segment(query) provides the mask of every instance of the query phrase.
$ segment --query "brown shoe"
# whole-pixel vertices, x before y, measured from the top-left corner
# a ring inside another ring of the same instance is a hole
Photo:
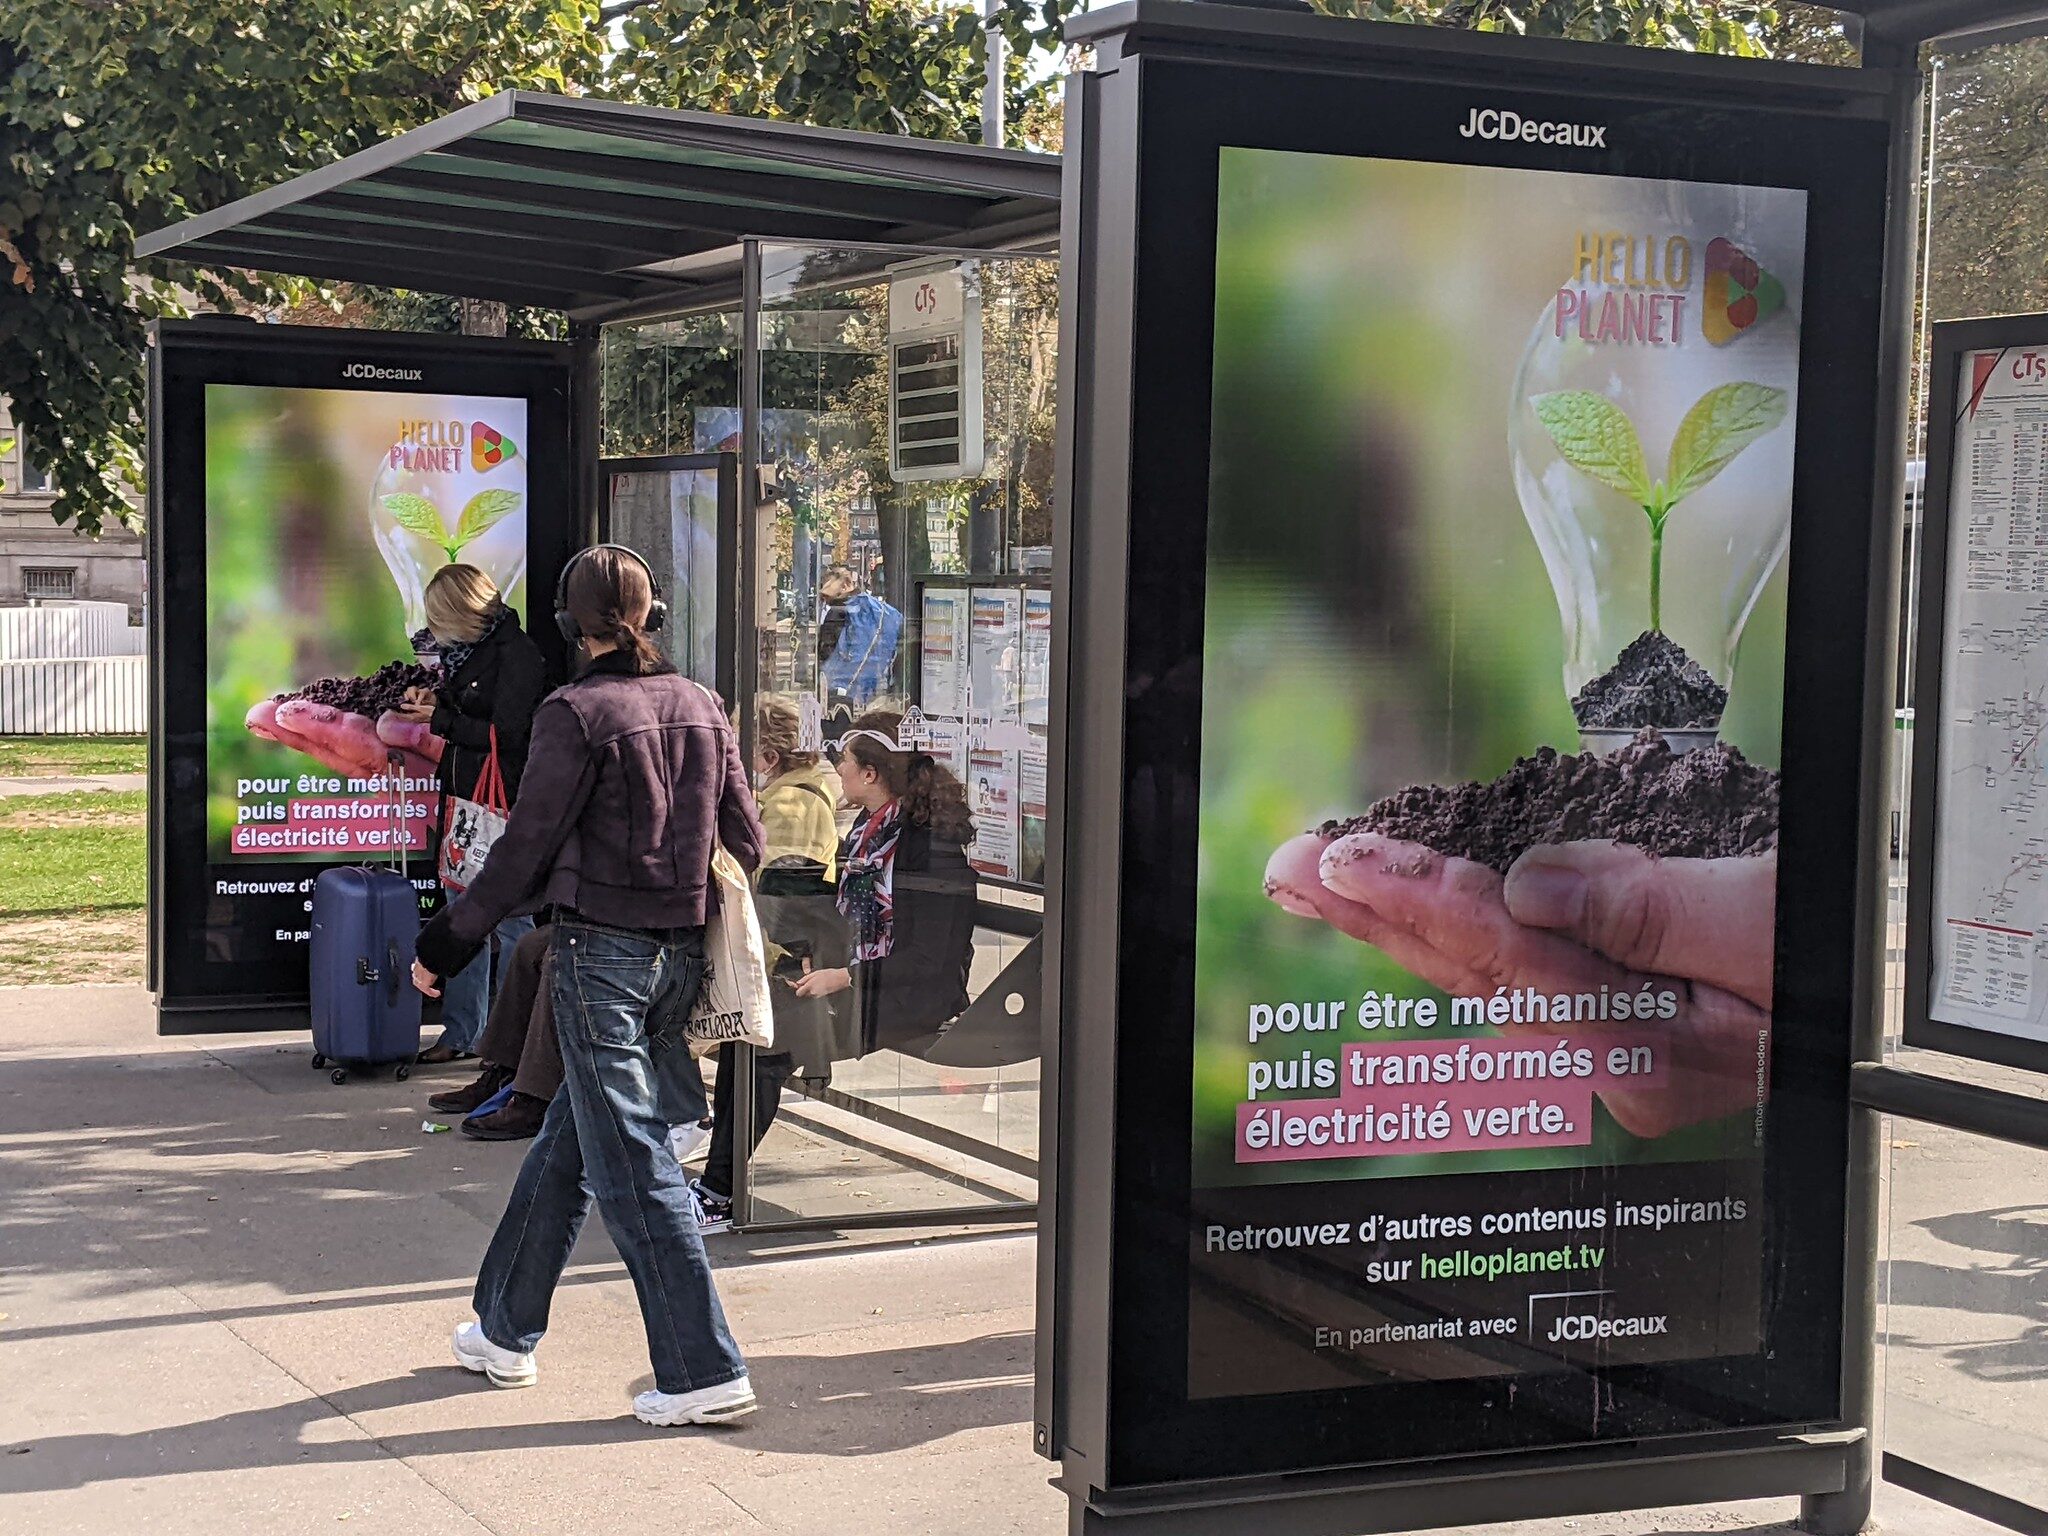
[[[460,1127],[463,1135],[486,1142],[533,1138],[538,1133],[548,1108],[548,1101],[516,1091],[504,1106],[488,1115],[472,1116],[463,1120]]]
[[[430,1108],[439,1112],[468,1115],[504,1087],[514,1074],[511,1069],[486,1063],[482,1072],[473,1082],[461,1088],[434,1094],[427,1101]]]
[[[473,1053],[442,1045],[437,1045],[417,1055],[416,1061],[418,1065],[435,1066],[450,1064],[471,1057]]]

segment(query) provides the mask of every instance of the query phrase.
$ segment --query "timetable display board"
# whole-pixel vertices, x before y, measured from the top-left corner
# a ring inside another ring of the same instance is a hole
[[[1938,324],[1934,331],[1917,668],[1906,1042],[2011,1066],[2048,1070],[2048,656],[2048,314]]]
[[[982,880],[1039,889],[1045,878],[1046,762],[1050,688],[1051,594],[1044,589],[983,579],[929,576],[920,583],[918,598],[920,626],[917,704],[927,745],[964,782],[977,833],[967,852],[970,863]]]

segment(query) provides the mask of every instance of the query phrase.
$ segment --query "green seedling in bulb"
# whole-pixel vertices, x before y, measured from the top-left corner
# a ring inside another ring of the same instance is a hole
[[[451,535],[436,505],[428,498],[409,492],[394,492],[381,497],[382,506],[402,529],[443,549],[450,564],[458,562],[462,549],[519,507],[522,499],[520,492],[496,487],[477,492],[463,508],[455,530]]]
[[[1709,390],[1689,409],[1674,435],[1663,480],[1651,480],[1639,434],[1629,416],[1614,402],[1589,390],[1565,390],[1533,397],[1531,405],[1565,462],[1599,483],[1627,495],[1641,506],[1649,521],[1651,537],[1649,588],[1650,630],[1661,631],[1661,574],[1664,531],[1670,514],[1682,500],[1710,482],[1747,447],[1783,423],[1789,402],[1785,390],[1752,382],[1732,382]]]

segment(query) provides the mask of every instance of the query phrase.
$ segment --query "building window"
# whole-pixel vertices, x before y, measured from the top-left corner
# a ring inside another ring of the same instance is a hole
[[[18,457],[18,490],[25,494],[49,494],[52,488],[49,473],[30,461],[25,452]]]
[[[22,571],[24,597],[30,600],[69,600],[75,596],[75,568],[47,568],[25,567]]]

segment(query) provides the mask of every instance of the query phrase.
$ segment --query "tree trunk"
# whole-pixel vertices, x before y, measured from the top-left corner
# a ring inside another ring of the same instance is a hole
[[[460,300],[460,332],[465,335],[502,337],[506,335],[508,319],[507,306],[504,302],[464,298]]]

